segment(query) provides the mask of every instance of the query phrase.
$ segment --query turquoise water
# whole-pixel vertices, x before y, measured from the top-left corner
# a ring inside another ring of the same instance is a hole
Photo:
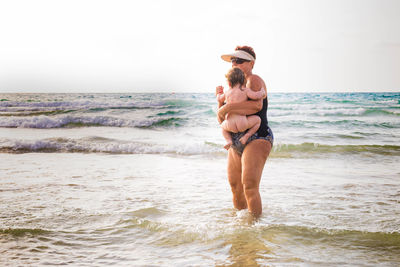
[[[260,187],[264,213],[258,221],[252,221],[245,211],[237,211],[232,208],[230,191],[225,172],[226,152],[223,148],[224,142],[216,118],[217,106],[213,94],[0,94],[0,245],[1,265],[46,265],[65,264],[85,266],[123,265],[146,266],[213,266],[247,265],[274,266],[336,266],[340,265],[383,266],[397,266],[400,261],[400,137],[400,93],[292,94],[269,94],[268,118],[275,137],[274,146],[264,170]]]

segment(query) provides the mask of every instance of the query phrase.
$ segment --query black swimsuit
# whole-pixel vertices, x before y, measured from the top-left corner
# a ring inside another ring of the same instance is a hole
[[[245,147],[248,143],[254,140],[259,139],[267,140],[268,141],[273,145],[274,138],[273,133],[269,126],[268,125],[267,113],[268,105],[268,98],[263,99],[263,106],[261,110],[255,114],[254,115],[260,116],[261,122],[260,126],[257,132],[250,137],[244,146],[239,140],[246,132],[231,133],[232,139],[232,146],[231,146],[237,153],[241,155],[242,154]]]

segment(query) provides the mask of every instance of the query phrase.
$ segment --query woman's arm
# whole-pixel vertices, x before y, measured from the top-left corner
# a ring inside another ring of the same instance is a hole
[[[250,115],[256,113],[262,109],[262,99],[258,100],[249,100],[244,102],[238,103],[234,103],[226,104],[219,108],[218,111],[218,119],[219,123],[222,123],[225,119],[226,114],[231,112],[236,114],[243,115]]]
[[[248,100],[244,102],[238,103],[225,104],[225,105],[219,107],[218,114],[218,120],[221,124],[225,119],[226,113],[233,113],[241,115],[249,115],[254,114],[261,110],[263,105],[263,99],[265,96],[258,100]],[[264,89],[266,94],[266,89],[265,84],[260,77],[256,75],[252,75],[248,80],[246,86],[256,93]]]

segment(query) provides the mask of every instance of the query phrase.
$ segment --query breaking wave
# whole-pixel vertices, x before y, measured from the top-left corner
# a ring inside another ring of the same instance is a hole
[[[186,118],[161,116],[159,117],[149,117],[141,119],[135,119],[123,118],[108,116],[72,116],[68,115],[64,116],[58,116],[50,117],[52,116],[39,115],[41,116],[27,117],[6,117],[0,118],[0,127],[11,128],[37,128],[42,129],[59,128],[68,127],[66,128],[77,127],[104,126],[113,127],[133,127],[144,128],[159,127],[178,126],[182,126],[186,120]]]
[[[40,140],[0,140],[0,152],[5,153],[29,153],[34,152],[57,153],[73,153],[77,152],[84,153],[101,153],[124,154],[170,154],[193,155],[208,155],[212,154],[219,155],[225,155],[226,151],[223,148],[223,144],[218,144],[211,142],[179,142],[168,144],[134,141],[125,141],[100,137],[87,137],[82,139],[59,138],[51,138]],[[365,153],[394,156],[400,156],[400,146],[392,145],[326,145],[315,143],[304,143],[300,144],[274,144],[270,157],[289,157],[314,156],[317,154],[344,154]]]

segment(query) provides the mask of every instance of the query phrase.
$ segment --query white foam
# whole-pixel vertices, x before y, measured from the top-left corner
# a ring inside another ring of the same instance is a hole
[[[13,151],[28,152],[43,152],[47,151],[56,152],[80,152],[103,153],[130,154],[168,154],[189,155],[216,154],[226,155],[222,146],[219,147],[202,142],[189,143],[181,142],[177,142],[170,144],[149,143],[136,141],[129,142],[103,138],[93,137],[91,138],[74,139],[66,138],[52,138],[40,140],[18,140],[4,139],[0,140],[0,149],[5,149]]]
[[[40,128],[44,129],[53,128],[59,128],[71,124],[94,125],[117,127],[147,127],[151,126],[156,123],[163,120],[168,119],[168,117],[160,118],[144,118],[140,120],[134,119],[125,118],[109,116],[92,116],[86,115],[79,116],[67,115],[51,116],[39,115],[41,116],[17,117],[8,116],[6,117],[0,117],[0,127],[7,127],[30,128]]]

